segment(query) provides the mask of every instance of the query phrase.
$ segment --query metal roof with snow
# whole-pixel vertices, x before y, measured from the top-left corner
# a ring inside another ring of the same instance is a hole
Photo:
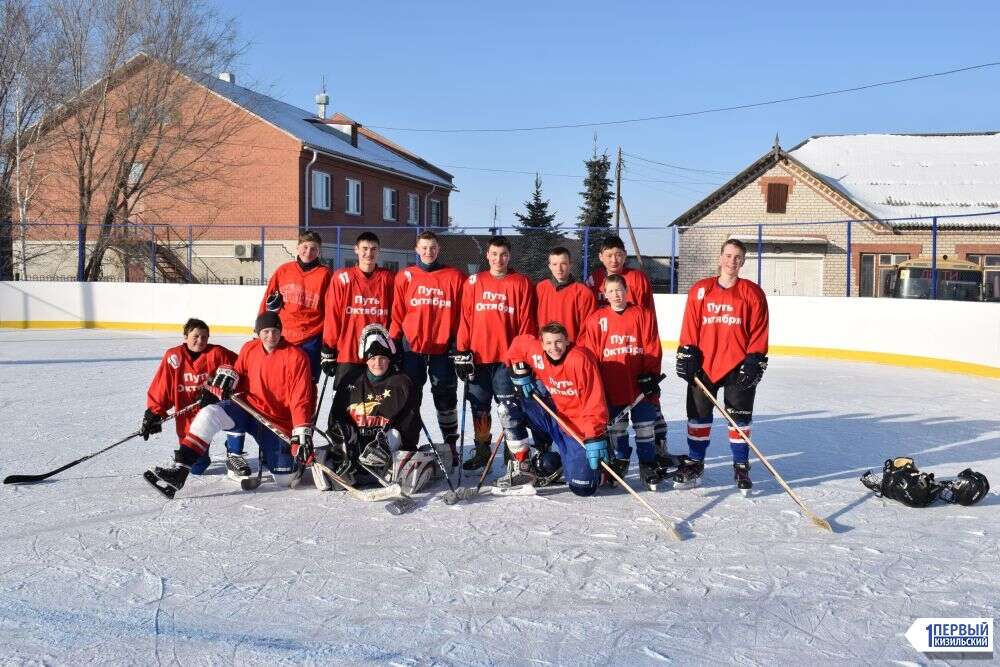
[[[352,146],[349,136],[305,110],[252,90],[210,75],[196,76],[197,81],[219,95],[299,140],[308,148],[393,172],[451,190],[455,188],[450,180],[406,158],[360,132],[357,137],[357,146]]]

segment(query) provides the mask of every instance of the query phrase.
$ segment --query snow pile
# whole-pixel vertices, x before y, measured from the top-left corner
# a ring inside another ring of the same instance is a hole
[[[878,218],[895,218],[988,212],[1000,209],[1000,133],[963,135],[910,135],[872,134],[813,137],[788,153],[822,177],[824,181]],[[999,215],[947,220],[949,224],[974,225],[1000,222]]]
[[[38,485],[0,488],[0,662],[66,664],[378,664],[541,665],[650,664],[860,664],[927,661],[902,636],[916,616],[999,617],[1000,583],[1000,394],[996,380],[873,365],[774,357],[759,391],[753,438],[806,503],[835,526],[833,535],[814,528],[758,463],[752,470],[757,495],[745,500],[734,490],[725,432],[717,418],[703,489],[642,493],[658,510],[682,525],[683,542],[672,541],[633,499],[619,490],[601,490],[595,499],[576,498],[562,487],[532,498],[485,498],[449,507],[425,495],[415,512],[398,517],[335,492],[320,494],[309,484],[284,492],[267,483],[249,494],[224,477],[220,441],[212,445],[216,461],[206,476],[191,478],[174,501],[166,501],[141,479],[143,468],[168,461],[176,441],[166,435],[132,441]],[[180,337],[97,331],[32,332],[0,330],[0,364],[7,389],[0,398],[0,474],[43,472],[109,444],[138,427],[146,386],[165,348]],[[987,474],[996,487],[979,506],[939,505],[921,511],[873,498],[857,480],[864,471],[900,454],[913,454],[921,468],[950,478],[968,465]],[[682,450],[683,386],[673,376],[663,383],[672,450]],[[240,338],[216,336],[212,340],[238,349]],[[423,410],[436,434],[429,392]]]

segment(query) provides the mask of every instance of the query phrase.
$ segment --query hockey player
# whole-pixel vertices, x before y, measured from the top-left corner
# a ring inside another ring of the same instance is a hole
[[[357,347],[360,334],[366,325],[376,323],[388,326],[390,317],[393,288],[393,273],[377,264],[380,242],[379,237],[371,232],[363,232],[357,237],[354,248],[357,259],[357,266],[338,270],[333,275],[327,299],[323,330],[323,344],[321,356],[321,368],[325,374],[335,378],[334,388],[338,389],[364,372],[365,366],[362,359],[357,356]]]
[[[735,421],[749,436],[756,388],[767,366],[768,338],[768,308],[765,294],[755,283],[738,277],[745,260],[746,248],[742,242],[731,238],[722,245],[719,260],[719,275],[698,281],[689,289],[676,360],[677,375],[688,382],[687,403],[689,459],[677,470],[676,479],[678,486],[689,487],[698,484],[702,477],[713,417],[713,405],[693,382],[698,376],[714,396],[723,387],[725,407]],[[729,438],[737,487],[746,493],[751,488],[749,450],[736,431],[730,429]]]
[[[391,359],[396,355],[395,345],[386,329],[379,324],[366,326],[360,337],[358,355],[365,362],[365,371],[335,394],[328,431],[342,461],[335,465],[339,474],[353,480],[358,466],[384,479],[399,482],[406,495],[418,491],[431,480],[436,464],[433,452],[417,449],[421,426],[418,395],[409,377],[395,369]],[[320,474],[314,469],[314,478]]]
[[[626,267],[627,254],[624,243],[620,237],[609,234],[602,242],[598,257],[602,265],[593,272],[588,281],[596,295],[598,306],[606,305],[606,299],[603,292],[604,279],[609,275],[622,275],[626,282],[628,303],[645,306],[655,315],[655,306],[651,284],[648,277],[642,270]],[[655,433],[657,465],[662,469],[674,466],[677,459],[669,454],[667,444],[667,426],[662,414],[662,408],[657,401],[657,414],[654,427]]]
[[[551,278],[541,281],[535,286],[536,300],[536,323],[560,322],[567,329],[568,337],[571,342],[577,339],[582,323],[596,308],[596,299],[591,289],[574,278],[571,272],[571,253],[566,247],[556,246],[549,251],[548,262]]]
[[[318,232],[306,231],[299,236],[296,259],[279,266],[271,276],[259,308],[258,315],[268,310],[279,313],[282,323],[282,335],[287,342],[300,348],[309,358],[311,371],[314,383],[318,379],[320,370],[320,358],[326,295],[330,283],[331,271],[319,261],[322,241]]]
[[[190,318],[183,327],[184,343],[166,350],[147,392],[147,408],[142,419],[140,432],[143,439],[148,441],[149,435],[162,432],[161,424],[171,407],[177,412],[198,401],[200,390],[220,366],[234,364],[237,355],[227,348],[209,343],[209,327],[202,319]],[[243,433],[227,434],[227,474],[236,481],[249,476],[249,468],[243,455]],[[186,436],[197,411],[193,410],[177,417],[175,421],[176,431],[179,442]],[[191,466],[192,474],[202,474],[211,463],[207,449]]]
[[[396,274],[394,289],[390,333],[402,355],[402,369],[413,383],[418,411],[422,401],[423,387],[429,377],[440,430],[452,453],[452,466],[458,466],[457,380],[452,357],[461,313],[460,299],[465,276],[460,270],[438,263],[440,248],[437,235],[429,230],[418,235],[415,250],[418,256],[417,263]]]
[[[514,391],[507,365],[507,351],[515,336],[532,332],[535,328],[533,292],[530,280],[522,274],[509,270],[510,244],[505,237],[497,236],[490,239],[486,253],[489,269],[469,277],[463,287],[461,308],[462,313],[456,344],[455,367],[458,378],[468,383],[469,399],[473,416],[475,454],[462,465],[465,470],[475,470],[483,467],[490,457],[491,400],[496,400],[501,423],[512,452],[527,444],[527,432],[520,401]]]
[[[579,345],[589,350],[596,357],[607,396],[612,420],[628,407],[640,393],[646,398],[632,408],[630,415],[613,423],[609,434],[614,448],[614,468],[623,478],[627,471],[631,454],[627,426],[630,418],[634,430],[640,478],[647,487],[654,489],[662,476],[655,459],[654,424],[658,414],[659,384],[662,353],[655,315],[645,307],[628,303],[626,282],[623,276],[611,273],[604,281],[603,292],[608,305],[592,313],[583,324]]]
[[[568,486],[575,495],[591,496],[598,489],[600,461],[608,461],[607,425],[608,411],[602,383],[594,380],[599,374],[596,360],[588,350],[574,345],[568,340],[566,327],[553,321],[540,328],[540,339],[530,335],[522,335],[515,338],[508,352],[513,382],[524,397],[524,411],[533,428],[548,433],[556,449],[542,460],[546,461],[556,452],[559,460],[549,465],[561,465]],[[498,486],[532,484],[536,476],[528,461],[527,443],[514,445],[508,440],[514,458],[508,478],[498,481]],[[584,448],[535,402],[533,394],[537,394],[584,440]]]
[[[195,418],[175,455],[175,466],[171,468],[157,468],[145,477],[168,497],[182,488],[193,464],[206,453],[213,438],[221,430],[250,433],[259,445],[261,453],[261,465],[266,465],[280,486],[294,487],[301,477],[303,465],[311,465],[313,455],[312,432],[312,417],[315,400],[315,385],[311,380],[308,358],[302,351],[283,340],[281,333],[281,322],[276,312],[266,311],[257,317],[254,329],[259,337],[244,344],[233,367],[221,365],[209,385],[203,388],[199,399],[203,407]],[[284,432],[291,434],[290,451],[274,433],[252,417],[230,399],[234,392],[241,392],[245,401]]]

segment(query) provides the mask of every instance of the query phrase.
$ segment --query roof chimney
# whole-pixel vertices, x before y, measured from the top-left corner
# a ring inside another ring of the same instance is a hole
[[[220,72],[217,77],[221,80],[231,84],[235,84],[236,79],[235,78],[235,74],[231,72]]]

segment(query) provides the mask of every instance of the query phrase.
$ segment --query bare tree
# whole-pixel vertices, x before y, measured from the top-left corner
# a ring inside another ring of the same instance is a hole
[[[80,248],[77,271],[79,280],[99,280],[106,250],[127,245],[136,228],[130,220],[149,202],[168,195],[173,199],[190,198],[207,179],[223,179],[229,166],[215,155],[240,127],[243,112],[223,103],[199,82],[209,73],[228,69],[240,51],[232,21],[222,19],[206,0],[48,0],[47,6],[53,18],[54,44],[63,57],[55,77],[64,102],[46,123],[72,168],[76,193],[77,240]]]

